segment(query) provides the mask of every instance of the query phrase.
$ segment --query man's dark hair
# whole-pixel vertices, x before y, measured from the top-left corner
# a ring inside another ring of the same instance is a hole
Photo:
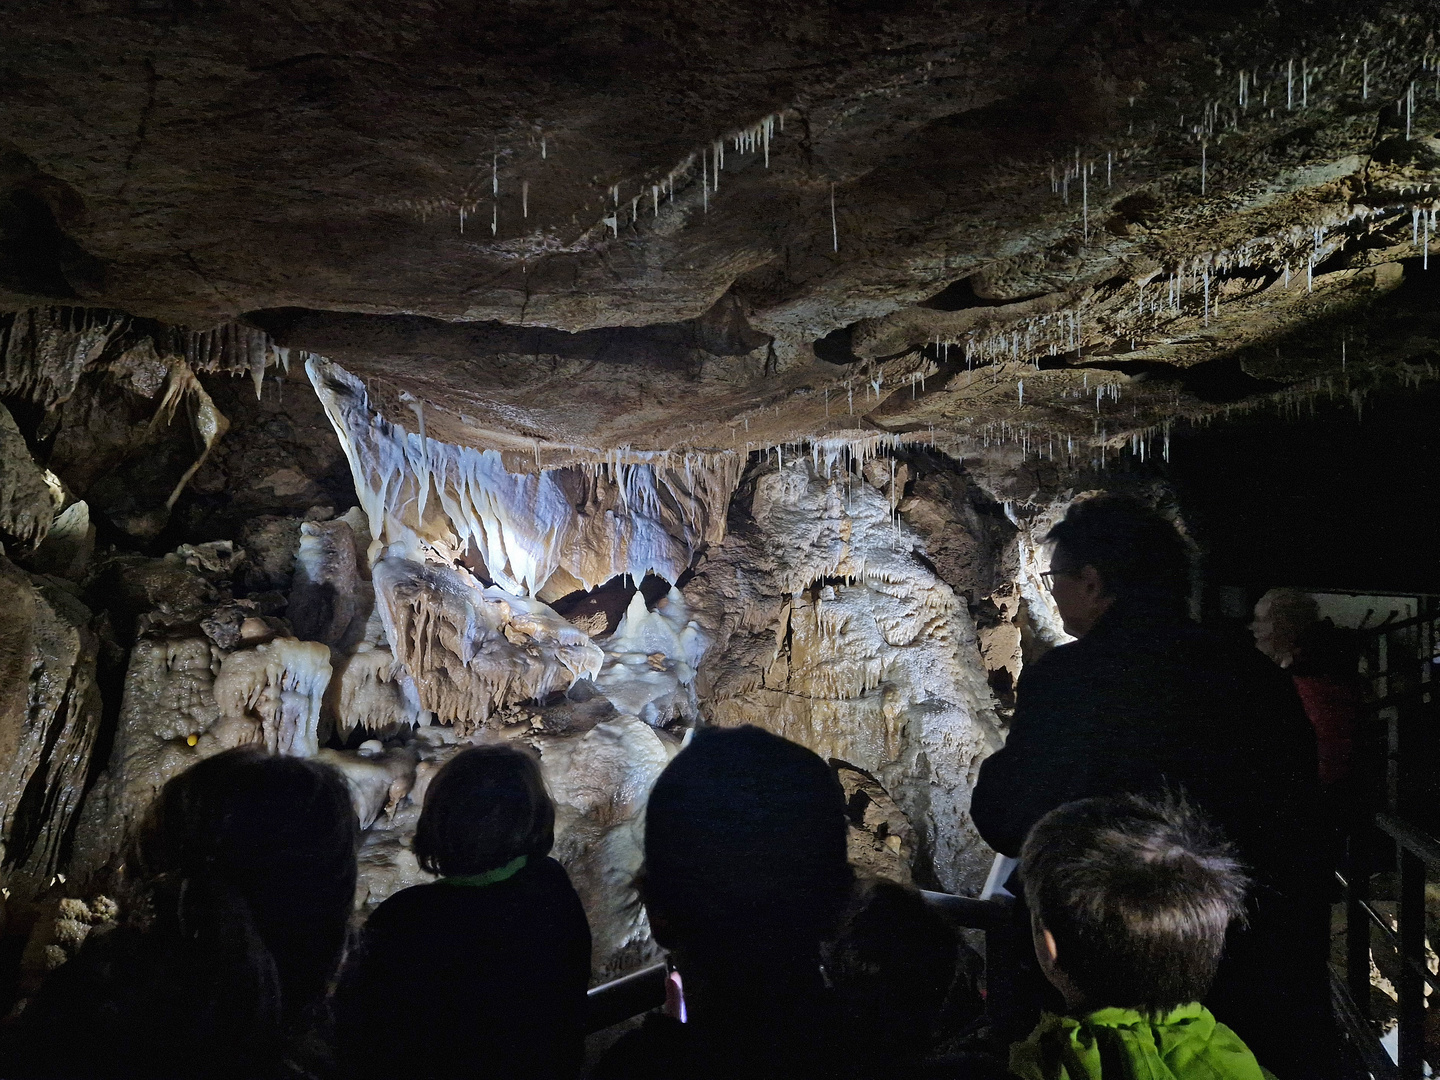
[[[1078,800],[1062,805],[1036,822],[1022,848],[1021,867],[1026,897],[1036,918],[1055,937],[1059,967],[1091,1009],[1110,1007],[1132,1008],[1154,1015],[1205,997],[1214,978],[1231,921],[1241,916],[1248,883],[1232,848],[1194,806],[1173,794],[1156,801],[1131,795]]]
[[[804,955],[835,931],[854,880],[847,859],[847,823],[844,794],[832,769],[812,751],[754,726],[699,730],[655,782],[646,810],[645,865],[639,882],[646,905],[661,914],[669,933],[689,950],[719,962],[737,962],[763,954]]]
[[[554,843],[554,809],[534,755],[509,745],[487,745],[464,750],[443,766],[430,783],[412,845],[420,865],[429,872],[452,876],[477,874],[503,866],[519,856],[543,857],[549,853]]]
[[[1062,573],[1075,573],[1090,564],[1101,576],[1108,594],[1119,599],[1149,598],[1180,602],[1190,590],[1190,562],[1187,542],[1171,523],[1136,498],[1122,495],[1103,494],[1071,504],[1063,520],[1051,529],[1045,540],[1055,545],[1051,568]]]

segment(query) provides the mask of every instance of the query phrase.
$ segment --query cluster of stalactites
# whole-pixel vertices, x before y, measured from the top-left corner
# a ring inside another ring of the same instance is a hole
[[[554,578],[551,595],[577,588],[591,589],[622,573],[639,579],[652,572],[673,581],[686,570],[698,549],[723,537],[726,509],[745,461],[734,451],[657,454],[625,451],[573,453],[567,467],[512,473],[498,450],[454,446],[425,436],[422,411],[417,407],[418,433],[412,433],[372,412],[363,383],[334,364],[313,355],[306,360],[307,371],[347,455],[358,494],[374,538],[369,555],[372,562],[387,551],[419,561],[482,563],[489,579],[514,595],[541,595]]]
[[[214,698],[223,717],[250,718],[259,722],[259,734],[268,752],[312,758],[318,752],[321,704],[332,673],[329,648],[321,643],[280,637],[255,648],[227,655],[214,682]]]
[[[388,556],[375,565],[373,575],[378,609],[395,657],[413,677],[422,707],[435,713],[438,719],[472,730],[483,725],[494,708],[543,697],[598,674],[605,656],[584,631],[565,621],[544,603],[508,594],[497,588],[481,588],[465,571]]]

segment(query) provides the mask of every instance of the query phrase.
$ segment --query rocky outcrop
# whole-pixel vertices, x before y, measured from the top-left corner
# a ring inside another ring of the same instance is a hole
[[[43,578],[29,576],[0,555],[0,849],[0,866],[8,888],[22,897],[39,892],[64,865],[73,819],[85,788],[101,717],[100,698],[95,683],[98,640],[90,628],[91,612],[67,590]]]
[[[0,541],[12,555],[26,554],[41,544],[50,530],[57,509],[55,494],[47,483],[44,473],[34,462],[27,446],[9,411],[0,403]]]
[[[760,466],[747,479],[741,508],[749,513],[703,563],[685,592],[713,646],[701,663],[698,691],[703,715],[718,724],[754,723],[876,776],[916,829],[919,860],[949,890],[978,884],[990,857],[967,818],[969,791],[980,760],[999,743],[994,713],[967,607],[923,559],[918,536],[892,512],[888,499],[849,469],[802,458],[777,466]]]
[[[305,522],[301,525],[293,580],[287,607],[287,617],[299,637],[331,645],[339,645],[357,620],[362,592],[354,534],[347,521],[336,520],[325,522]],[[361,631],[370,611],[366,610],[359,615],[358,626]]]
[[[831,761],[845,796],[847,819],[847,855],[852,866],[863,875],[890,880],[902,885],[914,885],[912,866],[916,855],[916,836],[910,822],[875,777],[842,761]]]
[[[87,797],[77,833],[74,867],[79,882],[90,882],[114,863],[148,806],[166,782],[195,763],[240,740],[219,737],[216,730],[222,714],[214,699],[214,684],[222,654],[208,638],[197,634],[190,636],[137,639],[130,653],[113,746],[107,763]]]

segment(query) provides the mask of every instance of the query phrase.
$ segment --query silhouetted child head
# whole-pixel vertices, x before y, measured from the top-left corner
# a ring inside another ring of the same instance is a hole
[[[1214,978],[1230,923],[1241,915],[1248,882],[1231,848],[1196,808],[1175,796],[1156,801],[1126,796],[1077,800],[1055,809],[1038,821],[1024,843],[1020,870],[1031,912],[1037,958],[1050,981],[1065,995],[1068,1011],[1078,1013],[1109,1007],[1131,1008],[1154,1016],[1205,997]]]
[[[847,861],[845,800],[840,784],[827,764],[810,750],[751,725],[737,728],[700,730],[657,779],[646,810],[645,861],[641,887],[657,941],[668,948],[680,947],[715,963],[741,962],[741,955],[768,960],[814,954],[820,940],[833,933],[854,881]]]
[[[147,893],[155,929],[192,939],[221,929],[215,924],[240,921],[275,965],[284,996],[284,1011],[290,1014],[321,996],[338,966],[353,905],[357,872],[358,826],[345,782],[335,769],[314,760],[270,755],[253,748],[239,748],[208,758],[168,782],[150,808],[136,841],[126,870]]]
[[[930,909],[916,890],[879,878],[860,883],[835,941],[825,949],[826,967],[832,979],[846,1026],[857,1036],[855,1043],[875,1059],[892,1062],[923,1054],[934,1045],[959,966],[959,944],[955,933],[943,918]]]
[[[413,851],[424,870],[447,876],[467,876],[500,868],[520,857],[543,858],[553,847],[555,811],[535,756],[515,746],[498,744],[475,747],[461,752],[443,766],[429,785],[413,842]]]

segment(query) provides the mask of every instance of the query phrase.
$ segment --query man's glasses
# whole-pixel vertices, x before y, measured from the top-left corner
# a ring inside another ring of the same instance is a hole
[[[1054,578],[1056,571],[1047,570],[1039,574],[1040,579],[1047,591],[1053,592]]]

